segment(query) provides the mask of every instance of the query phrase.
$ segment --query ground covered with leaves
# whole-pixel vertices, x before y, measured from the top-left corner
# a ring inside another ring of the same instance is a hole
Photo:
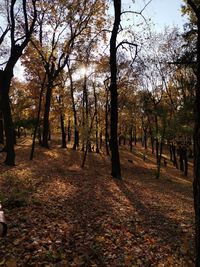
[[[85,169],[80,168],[83,156],[83,152],[70,149],[62,149],[55,145],[50,149],[37,148],[34,160],[29,162],[28,157],[30,150],[30,144],[25,139],[17,148],[17,166],[10,168],[3,165],[3,154],[0,155],[1,168],[0,181],[0,199],[3,205],[8,225],[8,234],[6,238],[0,239],[0,266],[14,267],[19,266],[59,266],[63,267],[74,266],[108,267],[163,266],[181,266],[185,267],[194,266],[194,218],[191,173],[187,179],[169,163],[165,168],[163,165],[160,179],[155,179],[155,158],[149,153],[144,163],[140,146],[135,147],[133,152],[129,152],[127,147],[121,147],[122,181],[112,179],[110,175],[110,158],[103,153],[99,154],[90,153],[87,158]]]

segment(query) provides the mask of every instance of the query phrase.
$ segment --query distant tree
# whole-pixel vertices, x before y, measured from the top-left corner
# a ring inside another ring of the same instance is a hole
[[[101,0],[88,0],[81,3],[78,1],[65,1],[57,0],[55,1],[40,1],[40,7],[38,19],[39,30],[38,34],[31,42],[36,49],[46,73],[47,78],[46,87],[46,92],[43,125],[43,133],[42,146],[47,147],[48,149],[49,118],[52,96],[53,90],[61,73],[72,55],[73,58],[73,51],[78,49],[78,47],[82,47],[87,39],[92,33],[92,29],[98,28],[103,20],[106,8],[106,4]]]
[[[78,122],[77,109],[76,104],[74,91],[75,91],[73,78],[72,71],[73,71],[72,68],[71,63],[68,59],[67,64],[69,80],[69,84],[71,100],[73,113],[74,125],[74,141],[73,148],[74,150],[78,149],[79,145],[79,135]]]

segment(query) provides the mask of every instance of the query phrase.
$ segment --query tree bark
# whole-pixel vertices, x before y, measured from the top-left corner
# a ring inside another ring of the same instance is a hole
[[[47,86],[46,97],[45,108],[44,112],[43,127],[43,131],[42,146],[46,148],[49,148],[48,139],[49,141],[49,118],[51,102],[52,92],[53,85],[52,82],[49,82]]]
[[[130,140],[129,142],[130,146],[130,150],[132,153],[133,147],[133,126],[131,125],[129,130]]]
[[[101,152],[99,150],[99,141],[98,137],[99,138],[98,123],[98,111],[97,100],[97,96],[95,86],[95,84],[93,84],[94,101],[95,105],[95,115],[96,113],[95,118],[95,125],[96,123],[95,128],[96,126],[95,133],[96,149],[96,153],[97,153]]]
[[[178,150],[179,152],[179,162],[180,170],[183,171],[184,171],[184,157],[183,152],[184,154],[183,149],[183,148],[181,145]]]
[[[1,115],[1,111],[0,113],[0,144],[4,144],[4,129],[3,120],[3,116]],[[2,105],[0,102],[0,107]]]
[[[69,117],[68,122],[67,131],[68,141],[69,142],[71,142],[71,121]]]
[[[109,117],[108,112],[108,100],[109,92],[107,88],[106,90],[106,97],[105,112],[105,138],[106,154],[108,155],[110,154],[109,149],[109,140],[108,127],[109,123],[108,122],[108,115]]]
[[[42,84],[40,93],[39,97],[38,110],[37,115],[36,122],[33,134],[32,144],[30,156],[30,160],[32,160],[34,156],[35,144],[36,137],[37,133],[38,132],[39,137],[39,143],[41,146],[41,137],[40,130],[39,128],[39,133],[38,130],[38,129],[40,122],[40,117],[42,105],[42,97],[44,89],[46,75],[45,77]]]
[[[194,172],[193,189],[194,198],[195,220],[195,240],[196,254],[195,265],[196,267],[200,267],[200,7],[197,6],[194,1],[190,0],[187,1],[195,13],[197,18],[197,82],[194,109],[195,122],[194,129]]]
[[[65,63],[67,64],[68,71],[70,83],[70,92],[72,104],[73,113],[74,121],[74,139],[73,150],[74,150],[78,149],[79,145],[79,139],[78,122],[77,117],[76,106],[74,96],[74,91],[72,75],[69,62]]]
[[[178,170],[178,166],[176,154],[176,147],[172,142],[172,148],[173,160],[173,164]]]
[[[61,112],[60,117],[61,130],[62,142],[62,148],[66,148],[67,147],[66,144],[66,134],[64,122],[64,116]]]
[[[1,104],[2,102],[1,108],[4,122],[4,126],[6,141],[6,145],[5,149],[7,154],[6,155],[5,164],[9,166],[14,166],[15,164],[15,158],[14,143],[15,139],[14,134],[14,128],[11,111],[9,95],[9,90],[13,74],[11,69],[10,73],[6,73],[6,71],[1,71],[0,80],[0,86]]]
[[[136,147],[137,143],[137,134],[136,125],[134,128],[134,144]]]
[[[117,51],[116,42],[117,37],[120,23],[121,13],[121,0],[114,0],[114,6],[115,18],[111,36],[110,43],[110,62],[111,82],[110,86],[111,98],[111,140],[110,144],[111,150],[111,174],[114,178],[121,179],[121,170],[119,154],[118,142],[117,138],[118,136],[117,131],[118,133],[118,102],[117,81],[117,60],[116,55]]]
[[[183,155],[184,161],[184,174],[187,178],[188,172],[188,157],[187,153],[188,155],[187,151],[187,147],[184,147],[184,151]]]

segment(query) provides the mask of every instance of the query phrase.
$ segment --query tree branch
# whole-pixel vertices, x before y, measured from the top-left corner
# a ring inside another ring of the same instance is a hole
[[[200,18],[200,8],[198,7],[197,6],[192,0],[187,0],[188,5],[190,6],[195,13],[195,15],[198,17],[196,18]]]

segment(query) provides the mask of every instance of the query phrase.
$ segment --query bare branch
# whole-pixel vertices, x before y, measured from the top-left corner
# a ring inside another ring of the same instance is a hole
[[[152,1],[153,0],[149,0],[140,12],[141,15],[146,8]]]
[[[26,0],[23,0],[23,12],[25,24],[25,31],[27,34],[28,30],[28,22],[27,13],[26,4]]]
[[[15,43],[15,37],[14,39],[15,31],[15,20],[14,11],[14,7],[16,0],[12,0],[11,3],[10,11],[11,25],[11,46],[13,47]]]
[[[132,46],[133,46],[137,47],[138,45],[130,42],[128,41],[124,41],[120,42],[117,46],[116,49],[117,51],[119,47],[124,45],[125,44]]]
[[[4,39],[10,28],[9,27],[8,25],[7,27],[4,31],[0,37],[0,45],[3,43]]]
[[[121,15],[125,14],[129,14],[127,13],[132,14],[139,15],[143,18],[146,23],[147,24],[148,24],[146,19],[144,15],[142,14],[143,12],[146,8],[152,1],[153,0],[149,0],[141,10],[142,11],[136,12],[138,11],[127,11],[129,10],[121,12]]]

